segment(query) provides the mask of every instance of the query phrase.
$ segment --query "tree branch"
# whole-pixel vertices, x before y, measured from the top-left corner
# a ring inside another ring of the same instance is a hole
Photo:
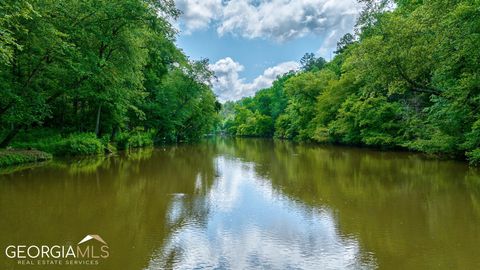
[[[433,87],[426,86],[413,80],[409,77],[407,75],[400,66],[398,62],[396,60],[395,63],[395,67],[396,67],[398,71],[400,76],[411,86],[411,90],[417,92],[430,94],[437,95],[437,96],[441,95],[442,91]]]

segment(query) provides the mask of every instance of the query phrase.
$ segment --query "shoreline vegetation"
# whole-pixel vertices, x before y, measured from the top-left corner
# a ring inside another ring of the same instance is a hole
[[[42,151],[34,150],[26,150],[9,149],[5,150],[0,150],[0,168],[14,166],[31,163],[36,163],[50,160],[52,159],[52,155]]]
[[[302,70],[279,76],[272,87],[258,91],[253,97],[244,98],[236,102],[227,102],[222,109],[222,131],[233,136],[277,138],[337,145],[364,146],[380,149],[398,149],[418,152],[437,157],[466,160],[473,166],[480,164],[480,49],[480,22],[478,1],[459,0],[455,1],[361,1],[365,6],[358,20],[354,34],[346,34],[338,43],[334,58],[329,62],[312,54],[306,54],[301,60]]]
[[[108,137],[99,138],[93,133],[78,133],[61,135],[55,130],[34,130],[27,133],[22,133],[17,135],[16,139],[12,142],[10,147],[0,151],[0,167],[6,167],[46,161],[50,160],[54,157],[59,158],[98,156],[117,153],[119,151],[154,147],[154,133],[150,131],[137,130],[129,132],[119,133],[112,142]]]

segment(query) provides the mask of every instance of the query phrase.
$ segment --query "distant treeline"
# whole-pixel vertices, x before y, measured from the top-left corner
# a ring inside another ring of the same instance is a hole
[[[480,163],[480,0],[431,0],[421,1],[400,0],[396,1],[363,1],[364,9],[359,18],[354,34],[347,34],[339,41],[334,59],[328,62],[309,53],[302,58],[302,70],[280,76],[270,88],[261,90],[255,96],[225,104],[222,112],[224,131],[232,135],[243,136],[270,137],[307,141],[353,145],[362,145],[384,148],[399,148],[452,157],[466,157],[473,163]]]
[[[80,153],[101,152],[98,137],[105,145],[119,137],[121,146],[151,144],[139,135],[143,131],[147,138],[162,142],[192,141],[211,131],[217,118],[220,107],[208,83],[213,74],[208,69],[208,61],[190,61],[175,44],[175,31],[169,22],[175,20],[179,14],[172,0],[124,0],[120,1],[102,0],[1,0],[0,8],[0,147],[6,147],[16,140],[27,137],[37,145],[56,150],[50,152],[72,151]],[[31,134],[49,134],[56,143],[41,144],[44,137],[32,138]],[[129,141],[129,134],[136,138]],[[74,147],[79,149],[64,149]]]

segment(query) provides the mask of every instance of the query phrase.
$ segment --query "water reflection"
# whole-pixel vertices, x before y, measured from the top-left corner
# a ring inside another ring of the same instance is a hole
[[[106,158],[68,161],[71,166],[66,166],[64,162],[54,162],[44,167],[27,169],[0,177],[0,247],[2,251],[0,258],[0,269],[39,269],[18,264],[2,255],[4,248],[9,245],[32,244],[38,245],[47,244],[75,244],[87,234],[98,234],[111,246],[111,256],[96,269],[143,269],[153,252],[169,233],[165,220],[172,193],[194,194],[196,176],[202,176],[204,188],[208,190],[215,174],[213,149],[199,145],[194,152],[191,147],[171,147],[163,149],[157,149],[152,152],[139,151]],[[85,269],[84,266],[72,266],[68,269]],[[48,269],[65,269],[65,267],[48,266]]]
[[[315,209],[302,205],[275,191],[268,180],[257,176],[254,163],[246,163],[220,156],[215,163],[219,174],[213,187],[205,197],[193,199],[196,203],[190,204],[185,196],[175,198],[169,209],[170,224],[177,229],[156,252],[147,269],[162,269],[166,268],[185,269],[203,268],[214,269],[222,268],[233,269],[265,268],[272,269],[316,269],[320,266],[325,269],[367,269],[374,268],[374,258],[370,256],[363,256],[356,238],[341,235],[330,209],[326,208]],[[197,220],[195,216],[202,216],[208,212],[206,220]],[[178,209],[186,209],[188,204],[195,208],[188,211]]]
[[[101,158],[55,161],[41,167],[25,167],[0,176],[0,248],[13,244],[42,244],[75,243],[87,234],[99,234],[111,247],[111,257],[94,269],[171,269],[212,268],[329,269],[480,269],[480,258],[477,254],[480,241],[480,173],[460,162],[426,160],[415,154],[371,151],[364,149],[302,145],[279,141],[231,139],[212,141],[197,145],[149,149]],[[18,266],[15,262],[0,255],[0,269],[39,269],[34,267]],[[81,266],[70,269],[86,269]]]
[[[392,152],[380,152],[371,150],[340,147],[325,147],[259,140],[252,141],[238,140],[230,140],[222,143],[229,154],[239,156],[245,161],[254,161],[258,174],[270,180],[273,187],[292,198],[312,207],[322,207],[327,206],[333,211],[340,230],[346,235],[356,235],[363,252],[372,252],[380,269],[480,269],[480,258],[474,255],[480,246],[480,177],[478,170],[469,168],[466,164],[450,161],[427,160],[416,154]]]

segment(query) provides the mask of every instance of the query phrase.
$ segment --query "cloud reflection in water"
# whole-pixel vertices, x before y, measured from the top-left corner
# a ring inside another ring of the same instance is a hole
[[[358,243],[354,238],[341,235],[337,228],[335,219],[330,209],[318,209],[305,206],[274,190],[269,181],[256,175],[254,164],[219,156],[216,160],[219,175],[211,190],[203,195],[173,197],[169,212],[169,225],[172,232],[163,245],[152,257],[146,269],[161,269],[165,268],[186,269],[209,269],[213,268],[244,269],[252,268],[283,269],[371,269],[376,267],[373,257],[362,254]],[[197,178],[196,185],[201,181]]]

